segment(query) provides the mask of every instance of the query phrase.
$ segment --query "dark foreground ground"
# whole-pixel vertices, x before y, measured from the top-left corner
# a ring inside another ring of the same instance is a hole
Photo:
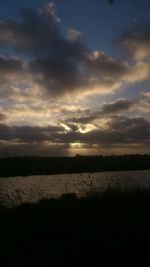
[[[78,155],[74,157],[12,157],[0,158],[0,177],[17,176],[38,175],[64,173],[71,173],[92,172],[109,171],[132,170],[145,170],[150,169],[150,155],[128,155],[96,156],[82,156]]]
[[[1,266],[76,266],[127,266],[150,266],[150,192],[137,192],[131,193],[111,192],[107,192],[101,195],[90,196],[82,199],[78,199],[73,195],[67,195],[58,200],[43,200],[36,204],[26,204],[16,208],[6,210],[0,207],[0,255]]]

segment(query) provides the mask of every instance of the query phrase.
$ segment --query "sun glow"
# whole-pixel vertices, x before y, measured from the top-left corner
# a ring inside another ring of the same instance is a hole
[[[84,134],[85,133],[89,132],[95,129],[96,127],[94,125],[90,124],[86,124],[86,127],[82,127],[82,124],[79,128],[79,132]]]
[[[81,143],[70,143],[71,148],[77,149],[81,149],[82,145]]]
[[[75,156],[77,154],[81,154],[85,152],[84,149],[83,144],[78,142],[74,143],[70,143],[70,147],[69,151],[68,151],[70,156]]]
[[[65,124],[61,123],[61,125],[66,131],[67,132],[71,130],[70,127]]]

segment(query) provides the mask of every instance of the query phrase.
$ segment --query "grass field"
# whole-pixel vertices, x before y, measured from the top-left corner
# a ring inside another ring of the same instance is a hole
[[[0,208],[0,247],[1,261],[10,266],[38,266],[113,266],[150,266],[150,260],[149,254],[150,248],[150,192],[143,191],[129,192],[113,191],[108,191],[102,194],[96,194],[90,195],[78,200],[74,194],[66,195],[57,200],[52,199],[48,200],[44,199],[36,204],[27,204],[11,209]]]

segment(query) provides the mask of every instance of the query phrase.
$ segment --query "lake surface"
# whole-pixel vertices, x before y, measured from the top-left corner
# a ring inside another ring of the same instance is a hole
[[[75,193],[79,197],[83,196],[91,191],[104,191],[109,188],[121,188],[122,190],[138,188],[145,189],[150,189],[150,170],[144,170],[142,171],[126,171],[108,172],[86,173],[69,174],[47,175],[42,175],[22,177],[18,177],[0,178],[0,203],[6,206],[12,206],[19,205],[26,202],[36,202],[43,198],[57,198],[66,193]]]

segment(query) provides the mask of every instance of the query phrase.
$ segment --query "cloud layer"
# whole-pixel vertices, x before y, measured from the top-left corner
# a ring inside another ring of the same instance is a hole
[[[150,144],[150,123],[149,119],[150,109],[150,94],[142,89],[142,82],[150,82],[150,26],[142,26],[137,33],[134,29],[121,35],[119,42],[126,53],[126,59],[118,59],[106,54],[100,50],[91,50],[85,42],[81,32],[72,27],[68,29],[67,33],[63,34],[61,28],[61,21],[55,11],[55,6],[52,2],[37,11],[30,9],[23,9],[20,17],[15,20],[0,20],[0,134],[0,153],[4,154],[6,150],[11,154],[31,154],[35,153],[49,155],[54,154],[58,155],[67,154],[74,150],[74,154],[78,151],[85,154],[96,153],[115,153],[133,151],[143,153],[147,152]],[[141,84],[141,93],[132,98],[118,96],[120,91],[137,83]],[[99,104],[89,106],[90,98],[95,94],[99,100],[101,95],[116,96]]]
[[[135,33],[127,33],[121,38],[122,42],[132,55],[135,63],[131,65],[128,62],[122,61],[106,55],[100,50],[91,51],[82,39],[82,34],[77,30],[72,28],[68,29],[68,33],[63,36],[61,29],[61,22],[55,12],[54,3],[50,3],[38,11],[27,9],[22,10],[21,16],[21,20],[0,20],[0,45],[7,46],[21,58],[23,62],[19,62],[19,59],[7,58],[0,58],[0,72],[4,72],[9,74],[12,70],[16,73],[22,71],[30,76],[35,83],[42,88],[45,88],[50,95],[54,96],[58,96],[75,92],[81,95],[82,92],[95,92],[104,93],[111,92],[121,87],[123,83],[131,83],[150,79],[150,74],[148,62],[149,46],[149,34]],[[27,82],[30,78],[26,77]]]
[[[84,133],[80,132],[80,128],[71,128],[66,131],[66,128],[62,126],[49,126],[45,127],[33,126],[23,126],[19,127],[15,126],[10,126],[3,124],[0,125],[0,139],[1,145],[0,150],[1,154],[5,149],[9,147],[9,152],[14,155],[17,148],[25,146],[29,147],[31,144],[31,148],[29,149],[27,154],[33,154],[32,149],[34,145],[37,151],[38,145],[42,151],[46,145],[49,150],[49,156],[54,150],[54,146],[58,155],[62,153],[58,148],[66,147],[68,152],[72,145],[74,145],[74,152],[79,148],[81,149],[85,147],[87,149],[91,149],[92,152],[92,146],[96,146],[97,153],[101,151],[101,149],[110,150],[112,151],[120,147],[121,149],[126,148],[130,150],[133,146],[137,152],[143,147],[146,152],[150,144],[150,121],[145,119],[141,117],[137,118],[128,118],[121,116],[119,117],[113,117],[107,124],[104,128],[99,127]]]

